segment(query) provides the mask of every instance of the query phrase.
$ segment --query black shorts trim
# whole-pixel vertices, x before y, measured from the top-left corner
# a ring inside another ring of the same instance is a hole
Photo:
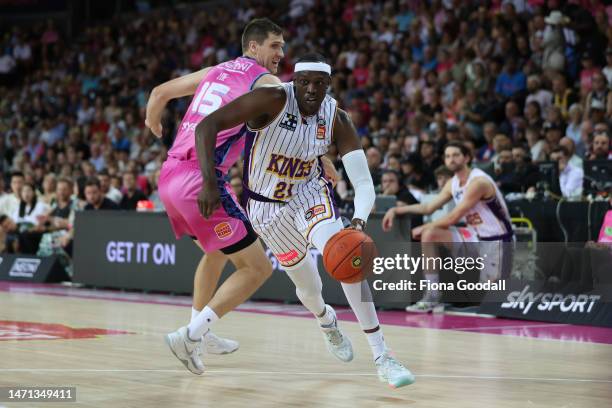
[[[227,255],[229,255],[237,252],[248,247],[258,239],[257,235],[254,231],[250,223],[246,222],[248,223],[244,223],[245,227],[247,230],[247,234],[244,238],[237,242],[229,246],[220,249],[221,252]]]

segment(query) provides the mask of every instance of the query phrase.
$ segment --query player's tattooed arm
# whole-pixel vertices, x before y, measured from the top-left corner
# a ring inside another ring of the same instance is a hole
[[[243,123],[247,123],[253,128],[265,126],[278,115],[285,105],[286,93],[282,87],[264,87],[252,91],[238,98],[207,116],[196,126],[195,133],[196,140],[195,142],[197,155],[203,179],[203,186],[198,198],[198,203],[201,214],[207,218],[219,207],[220,202],[215,165],[214,150],[215,152],[217,134],[223,130],[230,129]]]
[[[193,95],[197,89],[198,85],[212,67],[208,67],[201,70],[173,79],[155,87],[151,92],[147,103],[145,124],[156,137],[161,138],[163,131],[161,121],[162,112],[169,101],[176,98]]]

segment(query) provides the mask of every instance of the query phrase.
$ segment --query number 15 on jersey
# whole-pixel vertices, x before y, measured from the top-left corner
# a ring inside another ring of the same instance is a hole
[[[226,85],[214,82],[205,82],[203,86],[193,102],[192,107],[192,113],[196,112],[203,115],[209,115],[220,107],[222,103],[222,96],[226,95],[231,89]]]

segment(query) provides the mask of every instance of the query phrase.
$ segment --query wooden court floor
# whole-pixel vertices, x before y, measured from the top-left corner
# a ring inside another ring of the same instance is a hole
[[[314,321],[306,318],[235,312],[218,322],[214,329],[218,334],[240,340],[241,348],[229,356],[206,356],[207,373],[199,377],[191,374],[171,355],[162,336],[187,321],[190,311],[188,307],[6,292],[0,292],[0,320],[60,324],[74,329],[93,328],[122,331],[129,333],[101,335],[93,338],[9,340],[0,341],[0,386],[76,386],[77,403],[0,403],[0,407],[275,407],[405,407],[448,408],[501,407],[612,408],[612,345],[537,339],[420,328],[384,326],[386,340],[398,356],[417,376],[415,384],[394,391],[378,381],[365,338],[356,323],[341,322],[353,341],[356,357],[351,363],[341,363],[329,355]]]

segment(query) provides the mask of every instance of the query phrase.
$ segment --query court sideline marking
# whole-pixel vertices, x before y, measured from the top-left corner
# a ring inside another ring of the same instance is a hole
[[[425,374],[419,374],[415,377],[442,379],[463,379],[486,380],[534,381],[557,382],[578,382],[601,383],[612,383],[612,380],[596,379],[566,378],[519,377],[507,376],[483,376],[461,375]],[[14,373],[23,372],[40,373],[42,374],[51,372],[80,373],[132,373],[136,372],[147,373],[185,373],[185,370],[171,369],[60,369],[14,368],[16,369],[0,369],[0,373]],[[260,371],[238,370],[208,370],[203,374],[226,374],[233,375],[237,374],[256,375],[276,375],[315,376],[328,376],[332,377],[337,376],[347,377],[376,376],[376,373],[352,373],[330,372],[303,372],[281,371]]]

